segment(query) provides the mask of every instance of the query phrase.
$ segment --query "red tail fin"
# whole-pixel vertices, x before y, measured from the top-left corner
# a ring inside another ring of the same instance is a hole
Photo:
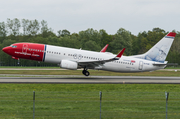
[[[116,57],[121,58],[121,57],[124,52],[126,48],[123,48],[121,51]]]

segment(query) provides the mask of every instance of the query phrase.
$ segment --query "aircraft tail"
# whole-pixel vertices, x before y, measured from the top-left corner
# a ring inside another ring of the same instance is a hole
[[[152,61],[164,63],[165,60],[167,56],[171,46],[174,40],[176,33],[172,32],[169,33],[165,36],[157,43],[148,51],[145,54],[139,55],[134,56],[134,57],[139,58],[140,58]]]

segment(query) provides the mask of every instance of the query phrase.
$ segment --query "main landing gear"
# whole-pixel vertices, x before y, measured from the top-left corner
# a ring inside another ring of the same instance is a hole
[[[89,76],[91,74],[86,70],[88,69],[83,68],[85,69],[81,72],[86,76]]]

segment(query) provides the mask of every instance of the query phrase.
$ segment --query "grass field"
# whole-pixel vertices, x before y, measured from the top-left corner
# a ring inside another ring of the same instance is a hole
[[[165,111],[166,109],[165,91],[170,93],[169,97],[168,106],[168,118],[180,118],[180,85],[176,84],[0,84],[0,119],[29,119],[33,117],[33,91],[36,91],[35,119],[86,119],[95,119],[99,118],[100,103],[99,98],[99,91],[102,91],[102,119],[120,119],[118,118],[127,119],[131,118],[136,119],[164,119],[166,115]],[[0,70],[0,74],[28,74],[37,75],[82,75],[82,71],[78,70],[77,71],[71,70],[25,70]],[[119,73],[103,71],[90,70],[91,75],[130,76],[180,76],[180,72],[168,71],[159,71],[139,73]]]
[[[32,118],[33,114],[33,91],[37,92],[36,93],[36,104],[35,113],[36,119],[57,119],[61,118],[66,119],[87,119],[85,118],[95,119],[99,118],[100,101],[99,100],[99,91],[102,91],[102,119],[120,119],[118,118],[127,119],[131,118],[136,119],[140,119],[144,118],[149,119],[165,119],[165,91],[168,91],[170,93],[169,97],[168,110],[168,114],[169,118],[180,118],[180,100],[180,85],[170,84],[106,84],[1,84],[0,89],[0,119],[23,119]]]

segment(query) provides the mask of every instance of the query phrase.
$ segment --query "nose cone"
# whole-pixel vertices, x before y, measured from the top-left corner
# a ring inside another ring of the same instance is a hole
[[[4,47],[2,50],[6,53],[8,53],[8,55],[10,51],[10,47]]]

